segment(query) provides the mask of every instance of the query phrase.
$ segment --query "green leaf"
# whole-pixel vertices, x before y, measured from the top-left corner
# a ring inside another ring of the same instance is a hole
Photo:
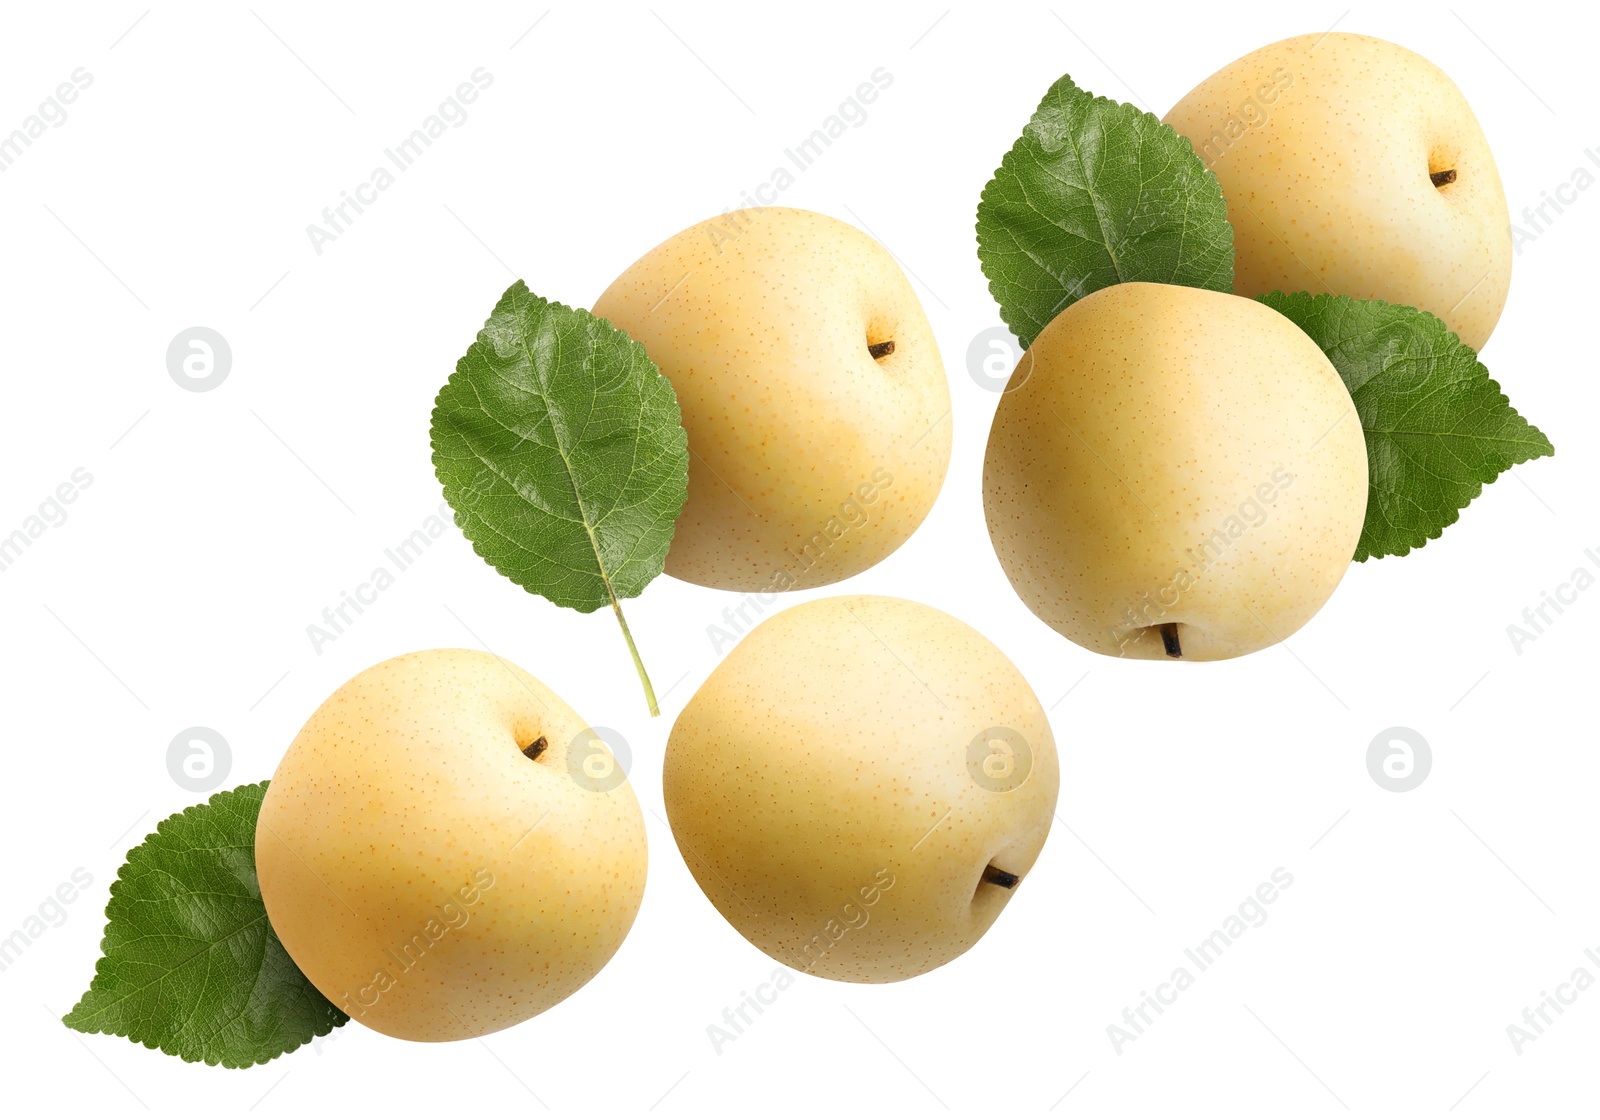
[[[1064,76],[1053,85],[982,194],[976,219],[980,262],[1003,319],[1024,347],[1067,305],[1100,288],[1129,281],[1159,282],[1231,292],[1233,279],[1233,235],[1220,185],[1184,136],[1134,106],[1090,95]]]
[[[276,1058],[347,1022],[348,1018],[316,990],[290,958],[269,923],[256,877],[254,850],[256,823],[267,781],[222,792],[161,822],[155,832],[131,851],[112,886],[101,953],[90,988],[62,1022],[81,1032],[119,1035],[189,1061],[240,1069]]]
[[[513,582],[562,606],[588,612],[610,604],[622,628],[653,714],[658,714],[655,697],[620,608],[620,599],[635,596],[663,570],[676,520],[687,497],[688,459],[687,438],[674,390],[638,343],[597,316],[534,296],[520,279],[507,290],[437,398],[431,429],[434,467],[458,522],[480,556]]]
[[[1432,314],[1402,305],[1323,294],[1271,292],[1257,298],[1297,324],[1323,349],[1349,389],[1365,433],[1369,465],[1369,502],[1355,560],[1405,554],[1439,536],[1488,483],[1515,464],[1555,453],[1550,441],[1514,409],[1473,351]]]

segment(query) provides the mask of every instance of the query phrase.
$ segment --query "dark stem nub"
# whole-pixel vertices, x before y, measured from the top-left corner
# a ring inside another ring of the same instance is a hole
[[[875,344],[869,345],[869,355],[875,360],[879,360],[893,353],[896,345],[892,339]]]
[[[1455,169],[1450,169],[1442,171],[1436,172],[1430,174],[1430,180],[1435,187],[1441,187],[1455,181],[1457,177],[1457,173]]]
[[[990,864],[985,868],[981,882],[994,884],[1008,890],[1013,889],[1020,880],[1020,876],[999,869]]]
[[[526,747],[522,748],[522,753],[531,760],[536,759],[546,748],[548,744],[546,737],[542,735]]]
[[[1181,658],[1182,654],[1177,623],[1169,622],[1161,625],[1160,630],[1165,652],[1170,658]]]

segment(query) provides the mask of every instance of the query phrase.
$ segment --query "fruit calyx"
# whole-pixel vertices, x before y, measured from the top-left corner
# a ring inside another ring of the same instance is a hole
[[[1008,890],[1013,889],[1020,881],[1020,876],[1004,871],[990,864],[984,870],[980,881],[996,885]]]
[[[1429,177],[1432,183],[1436,187],[1441,187],[1457,180],[1457,171],[1453,168],[1445,170],[1431,173]]]
[[[547,748],[548,744],[547,738],[541,735],[526,747],[521,748],[522,753],[531,760],[536,760],[543,751]]]
[[[869,355],[876,361],[888,356],[894,352],[895,348],[895,344],[893,340],[888,340],[874,344],[870,344],[868,348]]]

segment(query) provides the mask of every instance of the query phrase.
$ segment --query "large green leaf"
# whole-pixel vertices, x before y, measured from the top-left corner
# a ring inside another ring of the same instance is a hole
[[[976,217],[980,262],[1004,321],[1025,347],[1063,308],[1095,290],[1121,282],[1144,281],[1232,291],[1233,236],[1220,186],[1184,136],[1134,106],[1091,95],[1064,76],[1053,85],[982,194]]]
[[[654,713],[657,705],[620,609],[620,599],[637,595],[663,568],[677,517],[687,497],[688,449],[675,392],[639,343],[594,315],[537,297],[519,280],[504,293],[475,341],[438,395],[431,428],[434,467],[458,522],[478,553],[507,578],[559,605],[589,612],[610,604],[621,623]]]
[[[1325,294],[1272,292],[1257,298],[1297,324],[1323,349],[1349,389],[1365,434],[1369,465],[1369,502],[1355,560],[1405,554],[1437,537],[1491,481],[1515,464],[1555,453],[1548,439],[1516,411],[1473,351],[1432,314],[1406,306]]]
[[[190,1061],[240,1068],[271,1060],[347,1022],[349,1018],[323,997],[292,962],[268,921],[255,872],[254,841],[257,819],[268,782],[217,793],[208,801],[170,817],[129,854],[112,887],[101,954],[90,989],[63,1021],[77,1031],[118,1035]]]

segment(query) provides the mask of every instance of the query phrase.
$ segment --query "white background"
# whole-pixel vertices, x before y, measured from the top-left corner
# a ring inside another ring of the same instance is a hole
[[[1195,83],[1249,49],[1332,25],[1401,42],[1442,66],[1466,92],[1494,146],[1514,216],[1568,179],[1599,139],[1590,53],[1598,28],[1573,9],[1203,5],[1000,9],[996,6],[609,9],[594,5],[419,13],[266,2],[265,6],[26,5],[4,16],[0,132],[16,127],[78,66],[94,83],[0,178],[5,390],[0,530],[13,530],[78,466],[95,481],[0,581],[8,766],[0,792],[0,932],[10,931],[79,866],[94,884],[0,976],[0,1037],[11,1100],[114,1114],[428,1114],[469,1110],[668,1115],[976,1114],[1329,1116],[1571,1114],[1594,1107],[1600,992],[1588,991],[1519,1058],[1505,1030],[1600,947],[1593,683],[1600,591],[1591,591],[1518,656],[1505,630],[1597,548],[1593,269],[1600,191],[1590,191],[1517,256],[1510,302],[1483,360],[1559,452],[1501,479],[1419,554],[1356,566],[1325,610],[1283,647],[1224,664],[1169,665],[1092,656],[1046,629],[1010,593],[982,527],[980,454],[997,398],[967,375],[968,342],[999,321],[974,255],[973,211],[981,188],[1055,77],[1163,112]],[[975,950],[932,975],[868,988],[803,978],[719,1057],[705,1031],[774,967],[719,917],[694,885],[663,821],[659,760],[672,720],[718,660],[704,631],[736,597],[661,578],[627,609],[664,704],[650,720],[613,621],[560,610],[498,577],[453,530],[334,643],[314,654],[305,629],[439,506],[426,435],[433,396],[509,281],[584,306],[644,250],[734,203],[879,66],[894,83],[781,199],[868,227],[911,271],[944,351],[954,403],[954,459],[938,505],[908,545],[875,569],[827,590],[894,593],[939,606],[977,626],[1016,660],[1050,712],[1063,761],[1059,821],[1027,885]],[[244,1072],[192,1066],[113,1037],[76,1035],[58,1024],[92,977],[108,890],[124,853],[163,817],[201,799],[168,777],[167,743],[193,724],[218,729],[233,749],[227,786],[265,778],[314,706],[361,668],[406,650],[488,645],[630,740],[651,846],[650,880],[634,932],[601,976],[552,1012],[480,1043],[408,1045],[352,1025],[319,1046]],[[304,231],[479,66],[495,80],[455,127],[319,257]],[[1105,1032],[1279,866],[1295,884],[1121,1057]],[[1368,742],[1391,725],[1414,727],[1432,745],[1433,772],[1410,794],[1386,792],[1366,772]],[[185,392],[165,370],[168,342],[198,323],[229,339],[234,368],[216,391]]]

